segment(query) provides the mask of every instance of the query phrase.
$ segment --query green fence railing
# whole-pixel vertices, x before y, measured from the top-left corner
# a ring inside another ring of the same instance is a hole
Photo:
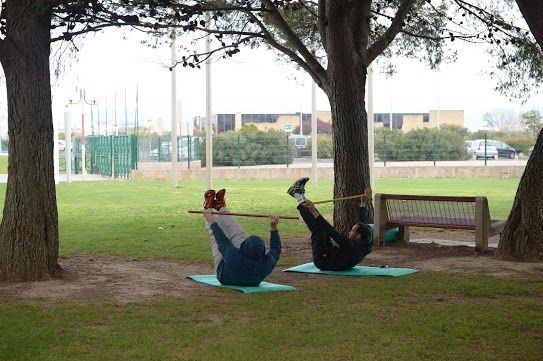
[[[122,136],[90,136],[85,138],[86,144],[86,168],[88,173],[94,174],[98,174],[109,177],[130,179],[131,175],[131,171],[137,168],[138,157],[137,148],[138,138],[134,135],[124,135]],[[73,162],[75,174],[80,174],[82,170],[82,149],[81,138],[76,138],[75,143],[74,160]]]

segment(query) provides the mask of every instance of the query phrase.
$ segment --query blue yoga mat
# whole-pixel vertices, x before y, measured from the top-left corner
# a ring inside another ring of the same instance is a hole
[[[345,271],[326,271],[318,269],[312,262],[297,266],[284,270],[284,272],[315,273],[315,274],[341,275],[350,276],[383,276],[398,277],[418,272],[418,270],[409,268],[387,268],[364,266],[356,266]]]
[[[217,279],[216,275],[192,275],[186,277],[197,282],[213,286],[220,287],[228,288],[240,291],[244,293],[270,292],[277,291],[293,291],[296,289],[292,286],[276,284],[262,281],[259,286],[245,286],[223,285]]]

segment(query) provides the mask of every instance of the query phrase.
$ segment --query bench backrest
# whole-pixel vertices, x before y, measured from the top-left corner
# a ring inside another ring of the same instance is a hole
[[[467,229],[474,230],[479,217],[489,221],[489,216],[488,203],[485,197],[430,196],[385,194],[376,194],[376,206],[379,207],[380,218],[391,226],[411,226],[444,228]]]

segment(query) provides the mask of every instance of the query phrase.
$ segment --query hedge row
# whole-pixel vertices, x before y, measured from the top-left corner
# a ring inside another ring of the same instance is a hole
[[[245,166],[275,164],[291,164],[293,160],[294,152],[293,146],[287,144],[287,135],[285,132],[273,130],[265,131],[261,131],[248,128],[244,128],[238,132],[230,131],[213,136],[213,162],[214,166]],[[202,161],[202,165],[205,165],[205,136],[200,151],[200,158]]]

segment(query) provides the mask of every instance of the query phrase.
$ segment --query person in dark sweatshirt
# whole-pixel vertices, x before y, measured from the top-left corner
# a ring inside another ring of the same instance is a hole
[[[343,235],[327,222],[317,210],[312,202],[305,198],[305,184],[310,178],[301,178],[292,185],[287,192],[298,201],[298,209],[303,219],[311,232],[311,236],[313,260],[316,267],[322,270],[342,271],[353,267],[362,261],[363,258],[371,252],[370,229],[364,222],[367,212],[366,207],[371,197],[371,189],[367,188],[362,196],[355,223],[347,235]]]
[[[205,196],[204,209],[205,225],[209,232],[212,245],[212,251],[217,279],[223,285],[257,286],[273,271],[280,257],[281,249],[281,243],[277,227],[280,218],[270,215],[270,250],[266,252],[264,241],[260,237],[253,235],[246,238],[243,230],[233,215],[220,215],[214,216],[211,212],[213,207],[221,212],[229,212],[225,202],[225,189],[216,192],[212,190],[206,191]]]

